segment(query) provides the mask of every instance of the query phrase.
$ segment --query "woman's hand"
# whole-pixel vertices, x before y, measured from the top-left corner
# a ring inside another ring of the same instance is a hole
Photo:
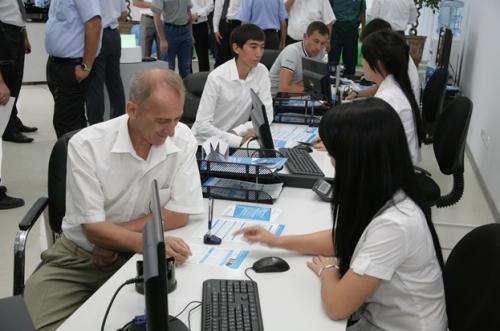
[[[165,240],[167,245],[166,246],[166,254],[175,258],[176,265],[180,265],[186,262],[187,259],[192,255],[189,247],[187,243],[183,239],[176,237],[171,236],[167,236]]]
[[[338,271],[338,259],[335,257],[331,257],[315,256],[311,261],[307,262],[308,267],[313,271],[314,271],[319,278],[323,272],[323,271],[331,269],[335,270],[336,268]]]
[[[261,243],[265,244],[269,246],[275,246],[277,238],[278,237],[273,234],[259,226],[250,226],[252,227],[247,227],[239,230],[234,233],[236,235],[243,235],[243,237],[251,243]]]
[[[326,148],[324,144],[319,136],[317,136],[313,139],[312,143],[314,148],[320,151],[326,151]]]

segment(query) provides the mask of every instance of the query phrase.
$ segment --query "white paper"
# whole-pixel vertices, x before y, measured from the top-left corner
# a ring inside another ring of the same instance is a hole
[[[14,97],[10,97],[8,102],[4,105],[0,105],[0,137],[4,132],[8,122],[14,105],[15,99]]]
[[[282,211],[281,209],[274,207],[268,207],[243,204],[231,204],[222,212],[222,216],[246,220],[256,221],[271,222],[276,222]]]
[[[195,264],[202,264],[223,267],[236,270],[241,268],[249,253],[250,252],[247,250],[229,249],[205,245],[190,244],[190,248],[192,255],[187,259],[186,263]]]

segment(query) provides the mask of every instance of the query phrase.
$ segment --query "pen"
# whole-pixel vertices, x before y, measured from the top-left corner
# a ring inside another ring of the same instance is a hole
[[[213,197],[209,197],[208,212],[208,234],[211,235],[212,223],[213,217],[213,213],[214,201]]]

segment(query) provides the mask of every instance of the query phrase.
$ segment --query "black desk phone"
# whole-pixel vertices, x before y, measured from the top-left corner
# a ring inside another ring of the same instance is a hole
[[[330,202],[332,198],[333,190],[333,185],[324,179],[322,178],[317,180],[314,184],[312,188],[313,191],[318,194],[321,199],[325,201]]]

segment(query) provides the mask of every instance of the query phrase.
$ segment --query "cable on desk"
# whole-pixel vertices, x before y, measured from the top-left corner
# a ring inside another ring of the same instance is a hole
[[[250,157],[249,150],[248,151],[249,147],[249,143],[252,141],[256,140],[257,138],[258,137],[253,137],[249,139],[248,139],[246,143],[247,155],[249,157]]]
[[[191,304],[196,303],[201,304],[201,301],[193,301],[189,302],[177,315],[176,314],[174,318],[178,318]]]
[[[117,295],[122,288],[127,285],[138,283],[143,281],[143,277],[141,276],[142,277],[138,277],[130,279],[121,284],[115,292],[106,310],[102,323],[101,327],[101,331],[104,331],[106,320],[112,305]]]
[[[251,267],[249,267],[245,269],[244,272],[245,275],[250,281],[255,282],[248,274],[247,271],[249,270],[253,270],[253,268]]]
[[[191,312],[196,309],[202,305],[201,301],[199,304],[192,308],[188,311],[188,329],[189,331],[191,330],[190,319]]]

